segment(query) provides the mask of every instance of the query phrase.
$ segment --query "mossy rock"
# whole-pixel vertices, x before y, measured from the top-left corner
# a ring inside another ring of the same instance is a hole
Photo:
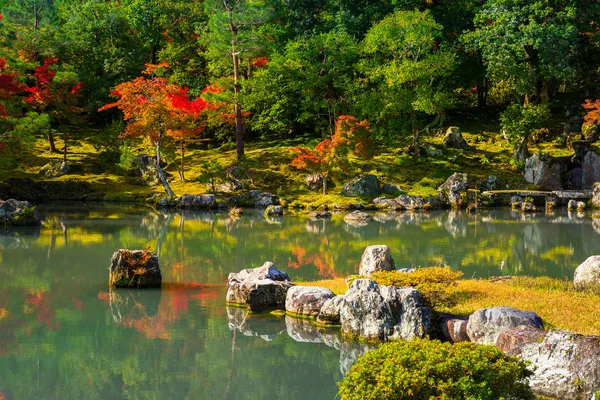
[[[121,249],[113,254],[109,271],[109,287],[145,288],[160,287],[162,282],[162,278],[157,255],[146,250],[135,250]]]

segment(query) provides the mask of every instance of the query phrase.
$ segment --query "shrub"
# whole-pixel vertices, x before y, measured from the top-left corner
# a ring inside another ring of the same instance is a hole
[[[378,349],[368,352],[359,359],[339,385],[339,395],[342,400],[355,400],[434,399],[470,399],[493,400],[509,398],[514,399],[535,399],[525,380],[531,373],[523,362],[514,357],[509,357],[493,346],[479,346],[468,342],[453,344],[423,339],[417,339],[412,341],[398,341],[381,345]]]
[[[434,308],[442,306],[446,306],[450,307],[456,304],[455,295],[449,291],[450,287],[455,286],[457,280],[463,276],[463,273],[459,271],[453,271],[448,267],[429,267],[427,268],[419,268],[412,273],[406,273],[395,271],[382,271],[371,274],[370,279],[375,281],[380,285],[404,287],[413,287],[420,291],[426,304]]]

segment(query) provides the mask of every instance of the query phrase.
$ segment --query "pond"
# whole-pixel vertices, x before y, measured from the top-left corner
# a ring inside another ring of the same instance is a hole
[[[246,316],[242,309],[224,307],[226,275],[270,260],[296,280],[343,277],[355,273],[364,247],[373,244],[388,244],[398,267],[413,267],[445,264],[464,272],[468,278],[502,275],[545,275],[571,279],[575,268],[590,255],[600,253],[600,220],[559,210],[554,214],[523,215],[506,210],[485,210],[475,215],[451,211],[423,213],[374,213],[374,220],[364,226],[347,224],[339,214],[330,221],[312,221],[302,214],[268,219],[252,211],[238,219],[216,213],[160,213],[149,209],[120,206],[45,206],[42,228],[12,230],[0,234],[0,399],[268,399],[334,399],[338,382],[365,346],[341,341],[336,331],[323,330],[298,320],[259,315]],[[112,253],[120,248],[148,248],[159,253],[165,283],[162,290],[107,290],[108,267]]]

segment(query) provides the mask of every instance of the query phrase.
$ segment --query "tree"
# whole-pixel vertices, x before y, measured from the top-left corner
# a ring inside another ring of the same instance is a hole
[[[487,76],[494,83],[506,87],[512,96],[521,100],[524,105],[530,102],[538,103],[551,98],[559,83],[574,76],[574,69],[571,63],[578,40],[578,33],[575,23],[576,10],[575,0],[557,1],[543,0],[539,1],[525,0],[488,0],[475,17],[476,30],[463,35],[463,42],[468,48],[480,52],[487,70]]]
[[[370,137],[372,133],[370,126],[366,120],[358,122],[356,118],[352,116],[342,115],[336,120],[336,129],[332,138],[321,141],[313,150],[303,147],[296,147],[295,150],[298,156],[290,163],[298,169],[305,169],[315,173],[320,174],[323,179],[323,194],[327,194],[327,181],[333,171],[337,172],[348,165],[348,157],[351,153],[358,157],[365,158],[371,158],[373,155],[373,147]]]
[[[187,89],[168,83],[167,79],[156,75],[157,71],[169,67],[164,62],[156,65],[147,64],[143,73],[149,77],[138,77],[132,81],[120,83],[111,94],[119,99],[115,102],[108,104],[100,108],[99,111],[117,107],[123,112],[123,119],[128,122],[127,128],[121,137],[140,138],[147,138],[156,148],[156,155],[155,166],[160,179],[169,197],[176,197],[167,180],[161,165],[161,152],[164,141],[168,139],[182,140],[187,136],[197,134],[198,128],[192,127],[207,104],[202,98],[189,99]]]
[[[391,133],[403,128],[395,125],[397,121],[407,120],[416,142],[415,152],[418,149],[418,138],[419,130],[418,113],[437,116],[433,122],[424,129],[439,122],[452,101],[452,93],[448,88],[447,81],[455,67],[455,54],[452,50],[444,48],[440,43],[443,27],[436,23],[429,11],[400,11],[388,16],[371,28],[362,43],[364,57],[360,66],[368,81],[368,88],[359,98],[360,106],[365,116],[373,119],[380,129]]]
[[[44,59],[43,64],[35,69],[33,76],[35,83],[31,86],[24,89],[29,95],[24,98],[24,101],[35,111],[41,114],[47,114],[51,122],[48,127],[48,139],[51,153],[56,152],[55,140],[52,130],[52,126],[67,125],[77,122],[79,116],[83,110],[77,106],[83,84],[78,81],[77,74],[71,71],[65,70],[57,70],[58,62],[58,58],[54,57]],[[67,153],[67,141],[68,135],[66,130],[63,130],[64,148],[64,160],[66,163]]]
[[[583,105],[582,105],[587,112],[587,113],[584,117],[585,124],[600,124],[600,100],[596,100],[592,102],[590,99],[587,99]]]
[[[528,156],[527,142],[533,130],[542,126],[550,117],[550,111],[546,104],[534,104],[530,103],[525,106],[518,104],[512,104],[500,115],[501,126],[509,140],[514,146],[514,161],[518,164],[523,163]]]
[[[242,86],[242,69],[240,63],[241,56],[247,54],[253,54],[249,59],[256,57],[256,49],[261,46],[257,28],[268,20],[271,10],[263,0],[210,0],[206,3],[210,18],[209,25],[210,29],[209,42],[211,48],[210,53],[214,54],[212,67],[214,71],[222,67],[222,60],[220,55],[225,54],[231,59],[230,69],[233,73],[232,89],[233,95],[233,105],[235,117],[235,132],[237,156],[238,162],[242,161],[244,157],[244,119],[241,100]]]

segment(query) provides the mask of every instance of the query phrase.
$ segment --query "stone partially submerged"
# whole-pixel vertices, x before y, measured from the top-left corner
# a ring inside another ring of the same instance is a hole
[[[324,303],[336,295],[330,290],[322,287],[306,286],[292,286],[287,292],[285,304],[286,313],[294,317],[307,318],[316,318],[319,314]]]
[[[272,262],[265,262],[261,267],[243,270],[238,273],[230,273],[228,279],[228,288],[226,296],[226,300],[229,305],[243,306],[252,311],[261,311],[277,309],[284,309],[285,305],[287,292],[290,287],[294,286],[285,272],[278,270]]]
[[[147,288],[160,287],[162,282],[162,278],[157,255],[146,250],[135,250],[121,249],[113,254],[109,271],[109,287]]]
[[[340,305],[340,321],[342,328],[342,334],[347,337],[358,338],[368,341],[377,342],[398,339],[409,340],[416,337],[422,338],[429,332],[432,318],[432,310],[424,305],[418,290],[411,288],[401,288],[390,286],[380,286],[376,282],[366,279],[358,279],[353,282]]]
[[[395,262],[391,255],[390,249],[385,245],[373,245],[366,248],[362,255],[359,267],[359,273],[361,276],[370,277],[371,273],[382,271],[391,271],[395,270]]]
[[[12,199],[9,199],[5,201],[0,200],[0,226],[40,226],[40,215],[36,208],[26,201],[20,201]]]

